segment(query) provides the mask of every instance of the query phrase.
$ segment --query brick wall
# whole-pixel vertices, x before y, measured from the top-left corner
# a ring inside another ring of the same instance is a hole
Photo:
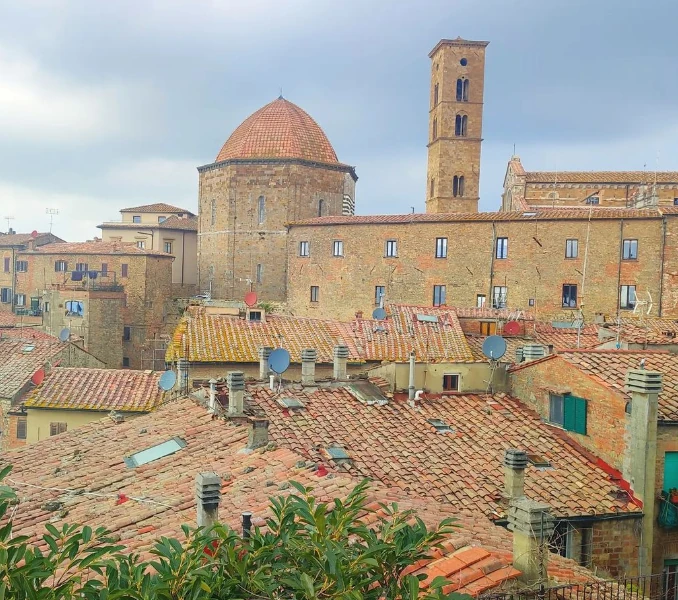
[[[613,316],[618,311],[619,285],[635,285],[639,299],[646,299],[648,291],[653,299],[653,315],[657,315],[661,305],[663,316],[678,316],[678,285],[674,285],[678,270],[678,245],[673,242],[678,232],[676,220],[669,217],[665,248],[662,219],[655,217],[627,219],[597,219],[590,222],[584,219],[498,220],[494,222],[488,219],[439,222],[359,223],[333,226],[309,225],[291,226],[289,235],[287,293],[289,309],[296,315],[349,319],[360,309],[370,315],[375,306],[375,286],[385,286],[387,303],[432,304],[434,285],[445,285],[448,306],[476,307],[478,293],[485,295],[490,306],[493,286],[506,286],[508,307],[532,311],[540,318],[573,319],[573,310],[562,307],[563,284],[577,284],[577,298],[588,321],[599,311]],[[638,239],[638,259],[621,260],[622,239]],[[508,258],[496,259],[493,239],[508,237]],[[447,238],[447,258],[435,258],[436,240],[440,237]],[[567,239],[578,239],[578,257],[565,258]],[[397,240],[398,258],[384,257],[386,240]],[[344,257],[332,257],[332,240],[344,241]],[[310,242],[310,257],[299,257],[300,241]],[[319,286],[319,302],[311,302],[310,286]],[[582,284],[587,235],[589,240],[585,285]],[[662,255],[665,261],[663,286],[660,278]]]
[[[658,492],[664,489],[663,481],[664,471],[664,456],[665,452],[674,452],[678,451],[678,426],[674,425],[665,425],[659,424],[657,438],[656,488]],[[653,554],[653,572],[657,573],[661,571],[665,559],[678,559],[678,530],[663,530],[659,528],[655,528],[655,534]],[[659,515],[660,503],[658,500],[655,514]]]
[[[286,296],[287,267],[286,263],[287,231],[285,224],[291,221],[318,216],[321,200],[323,215],[342,215],[345,194],[355,197],[354,180],[350,177],[345,177],[348,167],[336,168],[299,164],[292,161],[261,161],[257,163],[240,162],[232,164],[224,163],[203,168],[200,173],[198,261],[199,265],[199,289],[206,291],[212,288],[212,297],[224,299],[241,299],[250,288],[256,290],[263,301],[284,301]],[[259,197],[264,197],[264,210],[260,224]],[[259,282],[257,265],[261,265]]]
[[[599,576],[604,576],[608,574],[613,577],[630,577],[638,575],[638,554],[640,539],[640,518],[629,518],[625,519],[613,519],[602,521],[596,521],[593,526],[592,537],[592,562]]]

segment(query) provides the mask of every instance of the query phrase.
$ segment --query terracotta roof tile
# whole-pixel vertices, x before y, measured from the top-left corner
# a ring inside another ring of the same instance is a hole
[[[42,232],[44,233],[39,233],[34,237],[31,233],[21,234],[0,234],[0,247],[20,246],[27,244],[30,240],[35,240],[36,247],[38,246],[50,243],[61,242],[65,241],[50,233]]]
[[[673,183],[678,184],[678,172],[658,172],[636,171],[566,171],[562,172],[524,172],[527,183],[552,183],[556,181],[560,183],[582,183],[635,184],[653,184],[656,178],[657,183]]]
[[[619,318],[619,324],[613,322],[604,324],[604,328],[615,334],[619,331],[621,341],[631,343],[640,344],[663,345],[672,345],[677,343],[675,338],[678,338],[678,321],[674,319],[670,319],[655,317],[640,316],[636,317]]]
[[[584,372],[598,380],[601,384],[614,389],[621,393],[626,399],[631,397],[626,393],[624,384],[626,372],[630,369],[640,368],[640,361],[645,359],[645,369],[660,371],[663,376],[663,388],[659,396],[659,416],[660,420],[678,421],[678,355],[666,351],[620,350],[583,350],[577,351],[560,352],[558,356],[576,366]]]
[[[298,106],[281,97],[258,110],[239,125],[223,146],[215,160],[219,162],[234,159],[263,158],[298,158],[323,163],[339,163],[336,154],[324,132],[312,118]]]
[[[59,409],[106,411],[114,410],[126,412],[149,412],[157,408],[163,398],[163,393],[158,386],[160,373],[146,371],[87,368],[62,368],[56,367],[45,379],[42,384],[25,394],[23,402],[27,407]]]
[[[144,224],[115,221],[105,222],[96,226],[101,229],[126,229],[135,230],[142,228],[147,230],[156,228],[185,231],[197,231],[198,227],[198,216],[180,217],[173,215],[161,222],[156,224]]]
[[[362,404],[345,388],[308,391],[286,389],[285,395],[293,394],[304,402],[305,409],[283,413],[272,392],[265,387],[251,386],[253,403],[269,418],[271,435],[276,442],[316,461],[328,461],[322,449],[332,444],[340,444],[352,458],[351,472],[380,481],[390,487],[458,506],[462,512],[480,510],[491,519],[504,518],[506,507],[503,492],[502,460],[505,449],[515,447],[538,453],[550,461],[554,468],[544,470],[529,466],[526,473],[526,495],[532,499],[548,503],[558,517],[639,511],[631,498],[618,499],[617,494],[621,489],[591,455],[560,431],[542,422],[538,415],[514,398],[501,394],[488,398],[472,394],[456,394],[452,396],[425,396],[418,409],[412,410],[403,399],[380,406]],[[438,434],[428,419],[441,419],[455,430],[451,433]]]
[[[122,242],[108,242],[100,241],[77,242],[65,243],[55,243],[37,248],[33,251],[45,254],[68,254],[91,255],[108,255],[113,254],[130,255],[164,256],[170,258],[173,256],[158,250],[142,249],[132,242],[128,243]]]
[[[31,340],[10,338],[8,339],[0,339],[0,355],[2,359],[0,366],[0,398],[11,398],[27,384],[33,375],[49,361],[53,361],[65,346],[55,338],[35,338]]]
[[[151,213],[163,212],[170,213],[181,213],[193,216],[196,215],[189,210],[164,203],[153,203],[150,204],[121,209],[121,212]]]

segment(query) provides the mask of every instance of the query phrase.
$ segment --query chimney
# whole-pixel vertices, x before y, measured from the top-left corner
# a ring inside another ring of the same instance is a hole
[[[315,386],[315,366],[317,357],[317,353],[315,349],[303,349],[301,353],[302,368],[301,378],[302,386]]]
[[[49,376],[51,374],[52,370],[52,363],[48,361],[46,361],[43,366],[43,371],[44,369],[45,376]]]
[[[333,378],[336,380],[347,380],[347,362],[349,354],[348,347],[341,344],[334,347],[333,359]]]
[[[504,460],[504,485],[506,497],[510,500],[524,497],[524,489],[525,471],[528,461],[526,451],[511,448],[506,450]]]
[[[248,511],[242,513],[242,539],[249,539],[251,535],[252,517],[252,513]]]
[[[218,509],[221,499],[221,478],[215,473],[199,473],[196,477],[196,493],[197,515],[197,523],[198,527],[211,527],[218,521]]]
[[[260,380],[266,380],[268,377],[270,369],[269,370],[268,360],[273,348],[269,347],[259,347],[258,351],[259,359],[259,370],[260,368],[259,377]]]
[[[227,382],[229,397],[229,405],[228,412],[229,416],[242,416],[244,411],[244,398],[245,384],[244,373],[240,371],[232,371],[227,374]]]
[[[268,419],[254,418],[249,421],[248,440],[247,447],[250,451],[267,445],[269,440],[268,435],[268,429],[269,423]]]
[[[411,351],[409,355],[409,375],[408,396],[408,400],[411,402],[415,399],[415,369],[416,359],[415,352]]]
[[[36,239],[32,238],[28,240],[27,239],[26,246],[27,251],[34,251],[35,249],[35,240]]]
[[[521,572],[520,580],[530,586],[547,582],[547,570],[549,551],[549,541],[554,529],[554,520],[550,513],[550,507],[546,504],[539,503],[523,497],[510,500],[508,519],[508,527],[513,533],[513,566]]]
[[[662,389],[662,373],[654,371],[649,371],[642,369],[630,369],[626,375],[626,389],[631,395],[631,410],[627,451],[627,461],[629,465],[629,479],[635,496],[643,501],[643,525],[642,540],[639,552],[639,576],[651,575],[652,561],[653,528],[655,519],[655,499],[657,495],[655,487],[657,444],[658,397]]]
[[[355,313],[355,316],[356,320],[362,320],[363,318],[363,311],[360,310]]]
[[[188,361],[184,358],[179,358],[177,363],[179,390],[181,394],[188,394]]]
[[[216,387],[217,381],[212,377],[209,381],[209,403],[208,407],[211,414],[216,414],[216,408],[217,402],[216,395]]]

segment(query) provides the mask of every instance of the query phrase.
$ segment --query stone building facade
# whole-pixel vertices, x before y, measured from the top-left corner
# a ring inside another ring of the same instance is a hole
[[[481,306],[527,310],[541,319],[575,320],[581,311],[590,323],[598,312],[612,317],[618,313],[630,314],[635,308],[655,316],[678,317],[678,299],[675,278],[678,273],[678,249],[674,240],[678,235],[678,208],[669,207],[659,210],[593,209],[584,216],[580,210],[566,209],[527,212],[430,215],[424,214],[318,218],[292,224],[289,229],[287,298],[289,308],[294,315],[348,319],[358,310],[370,315],[383,294],[384,302],[422,305]],[[335,241],[342,241],[343,255],[334,256]],[[310,248],[308,256],[300,256],[299,247]]]
[[[199,288],[216,298],[241,300],[248,291],[254,290],[268,301],[283,301],[286,297],[287,270],[286,265],[287,223],[316,216],[354,214],[356,176],[354,168],[339,162],[330,142],[315,121],[299,107],[281,97],[249,116],[233,133],[224,145],[213,163],[199,168],[199,231],[198,238]]]
[[[431,59],[431,77],[426,213],[478,212],[484,86],[485,52],[488,42],[471,41],[458,38],[454,40],[441,40],[429,55]]]
[[[25,262],[25,268],[16,274],[16,293],[15,312],[24,308],[33,310],[42,316],[44,327],[56,334],[62,324],[83,335],[87,349],[97,347],[106,351],[100,358],[111,368],[125,367],[151,369],[164,367],[162,358],[157,365],[150,359],[153,343],[169,332],[165,311],[167,301],[172,298],[172,256],[161,251],[141,249],[134,244],[114,242],[91,241],[76,243],[57,243],[39,247],[30,247],[17,253],[17,259]],[[63,313],[52,318],[51,311],[59,311]],[[93,292],[109,292],[102,295]]]
[[[678,205],[678,172],[526,172],[518,156],[513,156],[507,166],[502,197],[502,211],[529,210],[535,208],[542,208],[606,206],[621,208],[641,208]]]

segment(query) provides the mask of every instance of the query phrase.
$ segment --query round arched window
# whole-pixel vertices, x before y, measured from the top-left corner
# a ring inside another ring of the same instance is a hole
[[[460,62],[461,66],[467,66],[468,61],[467,60],[465,57],[463,58],[461,58]]]

